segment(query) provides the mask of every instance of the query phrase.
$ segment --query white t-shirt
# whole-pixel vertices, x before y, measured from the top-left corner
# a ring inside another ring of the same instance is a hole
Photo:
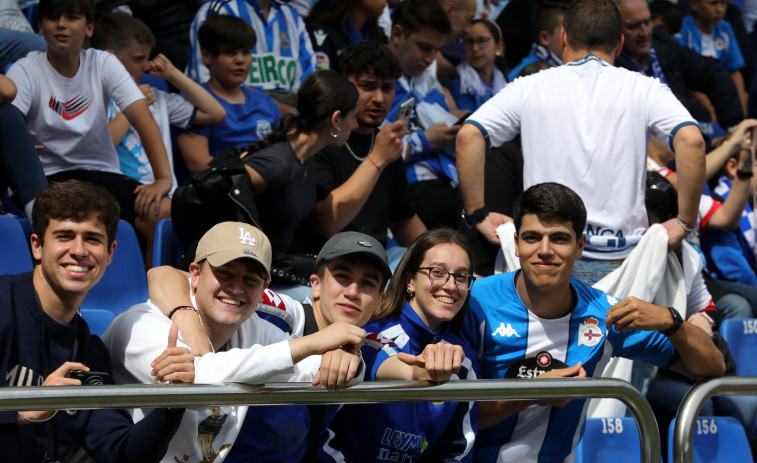
[[[233,382],[260,384],[267,382],[311,382],[320,366],[320,356],[311,356],[293,365],[288,341],[290,337],[280,329],[254,314],[243,323],[228,342],[224,351],[211,353],[195,358],[195,384],[215,384]],[[150,301],[133,307],[116,318],[101,338],[111,353],[113,379],[116,384],[150,384],[155,382],[151,374],[150,364],[167,346],[168,335],[172,322],[154,305]],[[223,461],[241,429],[247,410],[247,406],[223,406],[219,407],[206,407],[186,410],[180,426],[170,444],[162,462],[185,461],[183,456],[192,455],[200,459],[212,449],[217,463]],[[135,422],[141,420],[149,410],[135,409],[130,411]],[[186,347],[180,332],[177,346]],[[281,299],[287,296],[277,295]]]
[[[168,93],[154,87],[150,87],[155,100],[149,107],[150,111],[158,126],[168,155],[168,160],[172,177],[172,190],[168,193],[170,197],[177,186],[177,182],[174,171],[172,152],[171,131],[172,126],[182,129],[187,129],[191,124],[196,113],[195,107],[181,95]],[[119,159],[121,172],[145,184],[150,184],[154,182],[154,175],[151,164],[144,149],[139,135],[133,127],[129,127],[125,135],[116,147]],[[112,99],[108,109],[108,122],[115,117],[122,111]]]
[[[124,67],[114,55],[100,50],[89,49],[81,51],[79,69],[74,77],[68,78],[61,75],[50,65],[45,52],[33,52],[17,62],[9,69],[7,76],[15,82],[18,92],[13,104],[26,116],[28,127],[37,133],[35,143],[45,146],[39,153],[45,175],[79,169],[121,173],[117,156],[108,128],[107,110],[110,99],[114,99],[120,108],[125,108],[144,97]]]
[[[524,165],[523,188],[544,182],[558,182],[571,188],[583,199],[587,210],[586,245],[583,256],[607,260],[627,257],[648,225],[644,199],[646,154],[651,134],[670,146],[677,130],[684,125],[696,125],[695,121],[667,87],[657,80],[609,64],[592,55],[582,59],[523,78],[516,79],[477,110],[467,121],[482,130],[489,146],[498,146],[520,134],[522,138]]]

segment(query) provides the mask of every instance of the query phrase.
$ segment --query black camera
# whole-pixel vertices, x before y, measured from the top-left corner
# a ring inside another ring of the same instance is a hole
[[[82,385],[89,386],[95,386],[104,385],[108,378],[110,374],[103,372],[91,371],[87,372],[79,370],[70,370],[66,376],[66,377],[81,380]]]

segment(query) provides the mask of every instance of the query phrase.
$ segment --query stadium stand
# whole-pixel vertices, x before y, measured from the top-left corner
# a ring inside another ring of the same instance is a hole
[[[104,333],[110,324],[115,319],[115,315],[111,311],[100,309],[82,309],[80,312],[82,316],[88,325],[91,333],[100,336]]]
[[[21,225],[14,217],[4,215],[0,215],[0,234],[3,238],[0,242],[0,274],[17,274],[33,270],[32,260],[25,234]]]
[[[116,238],[117,244],[112,261],[100,282],[91,289],[83,303],[81,309],[96,309],[107,310],[117,315],[126,310],[133,305],[144,302],[148,299],[148,290],[144,263],[138,241],[134,230],[128,222],[120,220]]]
[[[598,463],[602,462],[627,463],[640,461],[640,440],[637,427],[633,417],[616,417],[614,418],[587,418],[581,440],[574,451],[576,456],[575,463]]]
[[[181,261],[183,250],[180,245],[173,226],[172,219],[162,219],[156,226],[152,266],[155,267],[166,265],[177,267]]]
[[[743,427],[739,421],[731,417],[717,417],[699,416],[693,434],[693,463],[719,462],[738,463],[753,463],[750,447]],[[673,462],[673,431],[675,423],[675,419],[669,424],[668,451],[667,462]]]

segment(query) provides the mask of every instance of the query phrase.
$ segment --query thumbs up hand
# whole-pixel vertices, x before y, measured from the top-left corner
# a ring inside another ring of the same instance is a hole
[[[153,368],[151,373],[155,378],[157,382],[168,382],[172,384],[189,383],[193,383],[195,374],[194,357],[188,349],[184,347],[177,347],[178,331],[178,326],[173,324],[169,332],[167,348],[150,364]]]

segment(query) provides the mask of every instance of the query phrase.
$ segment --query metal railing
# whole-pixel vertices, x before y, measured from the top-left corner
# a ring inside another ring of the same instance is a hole
[[[729,377],[713,378],[694,385],[685,396],[679,407],[673,431],[673,459],[675,463],[691,463],[693,459],[693,438],[695,423],[701,409],[705,402],[714,395],[757,395],[757,376],[742,377],[730,376]]]
[[[562,399],[615,398],[625,403],[635,418],[639,432],[642,462],[659,463],[661,448],[658,428],[651,408],[639,391],[627,382],[618,379],[572,378],[530,380],[490,380],[456,381],[435,385],[425,382],[366,382],[338,392],[328,392],[304,383],[272,383],[261,386],[239,384],[166,386],[162,385],[133,385],[22,387],[4,388],[0,394],[0,411],[69,409],[187,407],[202,405],[269,405],[412,402],[449,401],[485,401],[509,399]]]

